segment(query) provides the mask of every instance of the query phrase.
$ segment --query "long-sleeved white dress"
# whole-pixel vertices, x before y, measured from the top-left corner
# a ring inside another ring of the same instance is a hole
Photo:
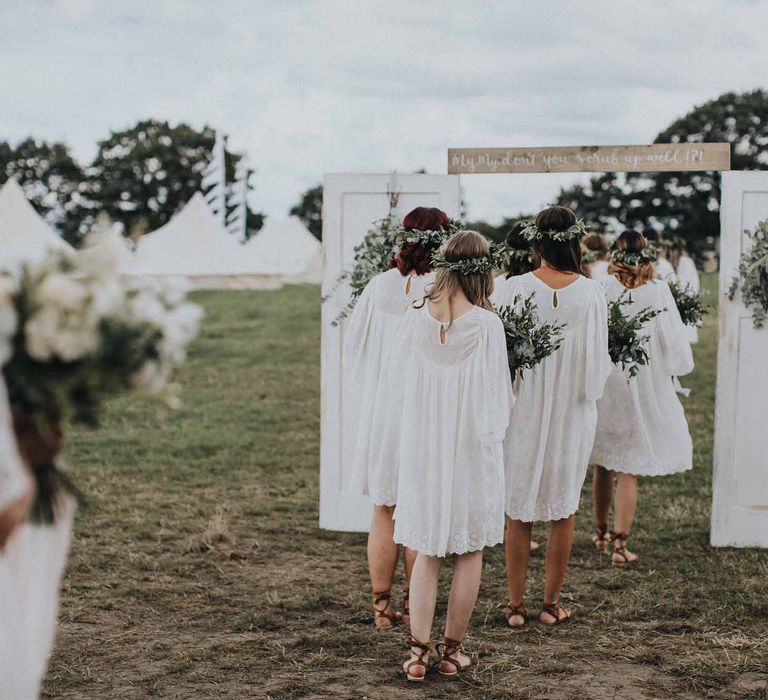
[[[440,336],[441,322],[435,319],[426,306],[408,312],[400,337],[404,392],[402,404],[390,412],[389,421],[398,426],[399,481],[393,540],[421,553],[438,557],[475,551],[503,542],[504,526],[504,468],[502,444],[513,399],[503,326],[496,314],[476,306],[456,319],[446,332],[444,345]]]
[[[384,370],[406,312],[414,302],[423,299],[426,287],[434,281],[434,273],[405,277],[395,268],[375,276],[365,288],[351,315],[345,337],[344,363],[349,385],[346,394],[348,400],[354,403],[354,410],[348,414],[356,417],[356,428],[350,452],[353,457],[353,470],[347,488],[349,492],[369,496],[375,505],[394,505],[397,492],[397,469],[391,454],[391,449],[383,435],[383,421],[378,417],[388,412],[388,401],[395,399],[393,391],[384,391],[393,378],[387,376]]]
[[[74,500],[66,496],[63,501],[56,523],[50,526],[23,524],[12,534],[0,556],[0,682],[0,697],[16,700],[33,700],[37,698],[53,645],[57,623],[59,587],[67,556],[74,512]],[[29,482],[17,450],[4,384],[0,380],[0,508],[4,508],[22,495]]]
[[[554,290],[531,273],[508,280],[504,289],[507,304],[517,295],[524,299],[533,293],[540,321],[548,323],[566,322],[562,346],[533,369],[526,371],[520,381],[504,444],[506,471],[506,513],[510,518],[526,522],[560,520],[577,511],[592,448],[597,418],[596,402],[600,397],[611,366],[607,338],[607,308],[603,290],[598,282],[582,277],[562,289]]]
[[[630,291],[632,302],[624,311],[633,314],[646,307],[665,310],[647,323],[642,333],[648,336],[648,365],[640,367],[638,374],[632,379],[617,366],[613,367],[602,397],[598,402],[598,423],[591,461],[608,469],[624,473],[646,476],[665,475],[692,469],[692,444],[683,408],[675,392],[672,377],[686,374],[693,370],[693,359],[685,328],[681,320],[668,284],[656,279]],[[626,289],[615,277],[608,277],[603,284],[608,300],[616,300]]]
[[[698,271],[694,262],[690,256],[686,255],[681,255],[676,272],[676,276],[682,288],[686,288],[694,294],[699,294],[701,285]],[[692,345],[698,343],[698,328],[694,325],[685,325],[687,338]]]
[[[590,273],[590,278],[594,280],[600,280],[604,278],[608,275],[608,271],[609,261],[605,260],[597,260],[591,264],[589,269]]]

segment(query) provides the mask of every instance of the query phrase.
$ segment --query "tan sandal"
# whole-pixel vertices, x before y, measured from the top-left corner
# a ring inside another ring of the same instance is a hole
[[[505,607],[507,611],[506,618],[508,626],[514,628],[520,628],[526,626],[528,619],[528,613],[523,604],[515,606],[509,604]],[[513,617],[520,617],[524,621],[520,624],[513,624],[511,621]]]
[[[572,613],[570,610],[563,607],[557,601],[543,606],[540,619],[541,623],[551,626],[556,626],[572,620]],[[547,622],[541,618],[545,614],[549,615],[554,618],[554,622]]]
[[[400,620],[404,625],[408,625],[410,622],[409,592],[409,589],[406,588],[404,592],[403,601],[403,608],[402,612],[400,616]]]
[[[463,665],[459,659],[454,658],[455,655],[462,653],[462,645],[461,641],[445,637],[442,644],[438,646],[441,648],[439,663],[439,674],[445,676],[455,676],[467,669],[472,665],[471,661]],[[446,669],[443,664],[448,664],[453,667]]]
[[[613,533],[614,547],[612,554],[612,566],[625,566],[634,563],[639,558],[637,554],[633,553],[628,550],[628,533]],[[614,557],[620,557],[617,559]]]
[[[372,594],[373,602],[372,607],[374,614],[374,625],[378,628],[391,628],[398,620],[398,615],[393,611],[387,612],[390,607],[391,594],[389,590],[383,592],[375,592]],[[382,609],[381,603],[385,603]]]
[[[607,525],[595,527],[595,533],[592,539],[593,544],[597,550],[602,552],[605,551],[612,540],[612,532],[609,532]]]
[[[410,637],[408,644],[411,649],[411,655],[417,657],[411,659],[403,664],[403,669],[406,674],[407,680],[415,682],[424,682],[429,667],[429,656],[432,651],[432,647],[429,642],[425,643]],[[412,674],[413,667],[424,668],[423,674]],[[420,651],[413,651],[417,649]]]

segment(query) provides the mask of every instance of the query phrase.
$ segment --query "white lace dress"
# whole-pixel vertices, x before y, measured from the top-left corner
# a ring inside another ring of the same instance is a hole
[[[495,313],[476,307],[457,318],[445,334],[445,343],[441,344],[441,323],[432,316],[426,306],[408,313],[400,338],[404,351],[401,355],[405,371],[401,378],[405,389],[402,403],[388,419],[399,428],[399,486],[395,514],[395,541],[424,554],[440,557],[476,551],[502,542],[504,533],[504,469],[502,443],[513,398],[502,323]]]
[[[649,361],[632,380],[619,368],[614,366],[598,405],[598,424],[591,462],[615,471],[644,476],[665,475],[692,469],[692,444],[683,408],[675,392],[672,377],[687,374],[693,370],[693,359],[685,328],[681,320],[667,282],[657,280],[631,290],[632,305],[624,308],[626,313],[634,313],[646,307],[666,310],[647,323],[642,333],[649,336],[648,347]],[[626,290],[619,281],[611,276],[603,283],[608,300],[616,299]]]
[[[353,471],[347,488],[349,492],[369,496],[375,505],[394,505],[397,492],[397,471],[393,460],[389,456],[391,446],[386,444],[383,433],[383,421],[378,418],[382,412],[386,414],[392,393],[385,390],[395,378],[383,371],[407,310],[413,302],[423,299],[426,287],[434,281],[433,272],[418,276],[405,277],[395,268],[374,277],[366,287],[352,312],[346,332],[343,356],[348,386],[346,395],[355,405],[348,415],[356,416],[358,426],[353,433],[354,443],[351,447]]]
[[[506,513],[510,518],[526,522],[556,520],[568,517],[578,509],[581,489],[586,476],[597,420],[596,402],[600,397],[611,366],[607,340],[607,313],[605,296],[599,283],[584,277],[559,290],[554,290],[531,273],[509,279],[504,289],[507,304],[517,295],[524,299],[533,293],[540,321],[550,323],[565,322],[564,340],[560,348],[532,370],[526,371],[519,383],[504,446],[506,469]]]
[[[693,294],[699,294],[701,285],[698,271],[692,258],[687,255],[682,255],[679,260],[676,273],[678,281],[683,288],[688,288]],[[687,338],[692,345],[698,343],[698,328],[694,325],[685,325]]]
[[[0,675],[0,697],[16,700],[33,700],[37,698],[53,645],[57,623],[59,586],[67,556],[74,512],[74,502],[67,498],[57,523],[52,526],[42,526],[25,523],[14,532],[0,555]],[[17,451],[4,384],[0,380],[0,508],[4,508],[23,494],[29,483],[28,478]]]

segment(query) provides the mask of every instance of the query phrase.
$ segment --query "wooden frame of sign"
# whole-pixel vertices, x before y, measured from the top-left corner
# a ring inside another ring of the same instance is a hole
[[[641,145],[512,148],[448,148],[448,174],[571,172],[649,172],[672,171],[719,171],[730,170],[730,143],[676,143]]]

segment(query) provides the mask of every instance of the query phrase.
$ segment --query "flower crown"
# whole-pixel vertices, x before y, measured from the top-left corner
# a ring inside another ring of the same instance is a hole
[[[531,263],[533,260],[533,251],[529,248],[523,249],[511,247],[503,243],[496,245],[497,253],[503,260],[506,264],[513,262],[526,262]]]
[[[639,266],[648,263],[652,263],[657,261],[658,251],[654,246],[649,246],[639,251],[632,252],[625,250],[612,249],[611,254],[611,261],[621,263],[631,266]]]
[[[462,222],[453,219],[449,219],[445,229],[431,230],[406,230],[401,224],[396,227],[393,232],[393,238],[396,246],[401,249],[407,243],[415,244],[427,248],[438,248],[447,237],[463,228]]]
[[[529,221],[522,230],[521,235],[530,241],[540,240],[546,238],[556,241],[568,241],[581,238],[587,234],[587,229],[583,219],[577,219],[573,225],[563,231],[556,231],[551,229],[545,230],[540,230],[534,221]]]
[[[503,265],[503,255],[497,247],[491,246],[488,255],[476,257],[463,257],[453,261],[447,261],[444,251],[440,250],[435,251],[432,256],[432,262],[434,267],[447,269],[458,273],[465,276],[472,275],[484,274]]]

